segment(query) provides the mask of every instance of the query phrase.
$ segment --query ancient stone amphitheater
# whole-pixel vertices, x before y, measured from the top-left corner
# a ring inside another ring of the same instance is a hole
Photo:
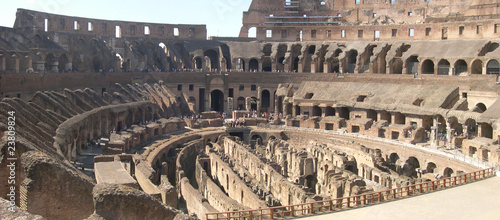
[[[207,37],[205,25],[178,25],[104,20],[68,16],[18,9],[14,28],[0,27],[0,125],[2,150],[0,154],[0,217],[8,219],[262,219],[284,218],[330,212],[384,202],[443,189],[493,176],[499,168],[500,158],[499,40],[500,36],[499,1],[449,1],[371,0],[357,1],[323,0],[277,1],[255,0],[243,15],[243,25],[239,38]],[[257,38],[248,38],[248,31],[255,28]]]

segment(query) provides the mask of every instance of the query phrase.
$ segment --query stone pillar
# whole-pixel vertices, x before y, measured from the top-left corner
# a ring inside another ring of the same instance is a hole
[[[300,115],[300,112],[298,113],[297,114],[295,105],[292,105],[292,116],[294,116],[294,117],[298,115],[299,113]]]
[[[339,72],[340,74],[344,74],[344,64],[343,63],[345,62],[339,62]]]
[[[234,110],[233,98],[232,97],[228,97],[227,100],[227,115],[229,116],[231,115],[233,110]]]
[[[300,61],[298,64],[298,68],[297,72],[302,73],[303,71],[303,65]]]
[[[261,90],[261,86],[258,86],[257,89],[257,112],[261,112],[262,107],[261,106],[262,95]]]
[[[203,58],[205,59],[203,63],[203,71],[208,72],[212,71],[211,70],[211,67],[210,58],[206,56]]]
[[[451,146],[452,132],[453,129],[451,129],[451,125],[447,120],[446,125],[446,137],[447,137],[446,142],[447,144],[445,145],[450,146]]]
[[[15,60],[15,73],[19,73],[20,71],[20,61],[18,57],[16,57]]]
[[[433,118],[433,125],[435,125],[431,127],[431,131],[430,140],[431,144],[436,145],[437,143],[436,144],[437,140],[436,138],[438,127],[439,127],[437,123],[438,123],[438,122],[437,118]]]
[[[329,73],[329,72],[331,68],[331,64],[330,62],[326,62],[326,60],[323,64],[323,73]]]
[[[316,66],[316,61],[311,61],[311,73],[316,73],[316,68],[317,64]]]
[[[468,137],[468,126],[464,124],[462,125],[463,129],[463,133],[467,139]]]
[[[258,70],[257,71],[263,72],[263,70],[262,59],[261,62],[258,63]]]
[[[271,69],[272,67],[271,71],[274,72],[277,70],[277,65],[276,61],[274,61],[273,60],[272,65]]]

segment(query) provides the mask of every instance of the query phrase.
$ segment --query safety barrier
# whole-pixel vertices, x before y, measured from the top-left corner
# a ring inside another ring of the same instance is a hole
[[[445,178],[402,187],[378,192],[367,193],[365,194],[322,201],[293,205],[267,208],[262,209],[213,213],[206,213],[206,220],[217,220],[222,219],[231,220],[236,219],[240,220],[273,219],[279,219],[337,211],[350,208],[358,207],[371,204],[403,198],[420,194],[448,188],[472,182],[494,176],[495,172],[493,168],[487,169],[465,174],[458,176]]]

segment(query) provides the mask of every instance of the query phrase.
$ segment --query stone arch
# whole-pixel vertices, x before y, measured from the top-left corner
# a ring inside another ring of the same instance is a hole
[[[212,70],[215,69],[219,69],[219,54],[213,49],[209,49],[205,51],[204,52],[204,56],[209,58],[210,62],[210,67]]]
[[[239,57],[236,61],[236,68],[239,70],[244,71],[246,66],[245,67],[245,63],[244,59],[240,58]]]
[[[213,90],[211,93],[211,110],[214,111],[219,112],[223,112],[224,110],[224,94],[222,91],[218,90]]]
[[[263,46],[263,50],[264,56],[271,56],[272,50],[272,44],[266,44]]]
[[[463,74],[468,72],[468,66],[465,60],[461,59],[460,59],[456,61],[454,65],[455,73],[453,74],[458,75]]]
[[[56,73],[57,71],[58,65],[56,65],[58,61],[57,62],[57,58],[53,55],[55,54],[49,53],[45,58],[45,70],[49,72],[55,71]]]
[[[317,116],[321,117],[322,116],[322,112],[321,108],[316,105],[314,107],[313,105],[312,112],[312,116]]]
[[[358,52],[358,51],[353,49],[347,52],[346,62],[345,71],[343,72],[350,73],[354,73],[356,67]]]
[[[446,178],[447,177],[452,177],[454,173],[453,169],[452,169],[448,167],[446,167],[443,172],[443,176]]]
[[[481,123],[481,137],[490,138],[490,139],[493,138],[493,129],[491,125],[492,124],[486,123]]]
[[[403,114],[399,112],[396,112],[395,115],[394,120],[394,124],[402,124],[402,125],[406,124],[406,116]]]
[[[487,72],[485,73],[489,74],[493,74],[498,75],[500,71],[500,66],[498,61],[494,59],[493,59],[489,61],[488,60],[487,67]]]
[[[262,71],[265,72],[271,72],[272,70],[272,61],[270,57],[264,57],[262,61]]]
[[[335,116],[335,108],[328,106],[325,108],[325,116]]]
[[[415,157],[411,156],[405,163],[402,170],[402,175],[406,175],[405,176],[417,178],[418,177],[417,174],[416,169],[421,167],[420,166],[418,159]]]
[[[223,67],[221,68],[226,68],[228,70],[232,69],[231,57],[230,52],[229,46],[225,44],[221,44],[220,46],[220,50],[222,54],[223,59],[227,60],[226,61],[225,64],[227,64]]]
[[[483,103],[479,102],[479,104],[478,102],[472,110],[474,112],[482,113],[486,111],[487,109],[486,105]]]
[[[252,111],[257,110],[257,100],[259,100],[255,97],[251,97],[250,102],[250,106]]]
[[[418,73],[419,63],[418,56],[412,55],[414,56],[411,56],[406,60],[407,74],[411,74],[414,75]],[[423,69],[422,72],[423,74]]]
[[[240,97],[238,98],[236,104],[237,102],[237,109],[240,110],[246,110],[245,107],[245,99],[244,97]]]
[[[450,64],[448,60],[444,59],[441,59],[438,63],[438,75],[449,75],[450,68]]]
[[[466,120],[464,124],[467,128],[467,131],[466,131],[469,137],[473,137],[477,136],[478,130],[476,121],[474,119],[470,119],[470,118]]]
[[[479,59],[477,59],[473,61],[471,67],[471,74],[483,74],[483,61]]]
[[[375,110],[369,109],[367,111],[367,118],[374,120],[372,121],[377,121],[377,112]]]
[[[340,117],[345,119],[348,120],[350,119],[350,112],[349,108],[345,107],[341,107],[339,110],[339,115]]]
[[[384,110],[383,109],[380,113],[380,119],[382,120],[386,120],[390,125],[392,122],[392,118],[390,113]]]
[[[255,71],[259,71],[259,63],[257,59],[256,58],[252,58],[251,60],[250,58],[249,65],[249,71],[251,72]]]
[[[394,58],[393,63],[392,61],[391,69],[392,67],[391,72],[394,74],[402,74],[403,70],[403,62],[401,58]]]
[[[426,168],[426,172],[429,173],[433,173],[435,172],[437,167],[435,163],[431,162],[428,162]]]
[[[71,69],[68,64],[69,64],[69,60],[67,55],[66,54],[62,54],[58,59],[58,68],[60,72],[67,72],[71,71]]]
[[[263,111],[268,112],[270,107],[270,98],[271,100],[270,92],[267,90],[263,90],[261,93],[261,107]]]
[[[194,58],[194,68],[199,70],[203,68],[203,61],[201,57],[198,56]]]
[[[92,66],[94,71],[97,72],[101,72],[103,69],[103,64],[102,59],[98,56],[97,55],[92,58]]]
[[[432,60],[428,59],[427,59],[423,61],[422,66],[422,74],[434,74],[434,62]]]

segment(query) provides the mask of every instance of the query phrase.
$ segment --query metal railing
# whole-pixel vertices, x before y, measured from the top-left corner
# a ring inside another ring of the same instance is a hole
[[[372,204],[399,199],[421,194],[452,187],[472,182],[490,177],[496,175],[493,168],[486,169],[465,174],[458,176],[445,178],[402,187],[383,191],[369,193],[353,196],[321,201],[293,205],[250,210],[213,213],[206,213],[206,220],[217,220],[221,219],[232,220],[236,219],[240,220],[269,219],[281,219],[322,213],[342,210]]]

